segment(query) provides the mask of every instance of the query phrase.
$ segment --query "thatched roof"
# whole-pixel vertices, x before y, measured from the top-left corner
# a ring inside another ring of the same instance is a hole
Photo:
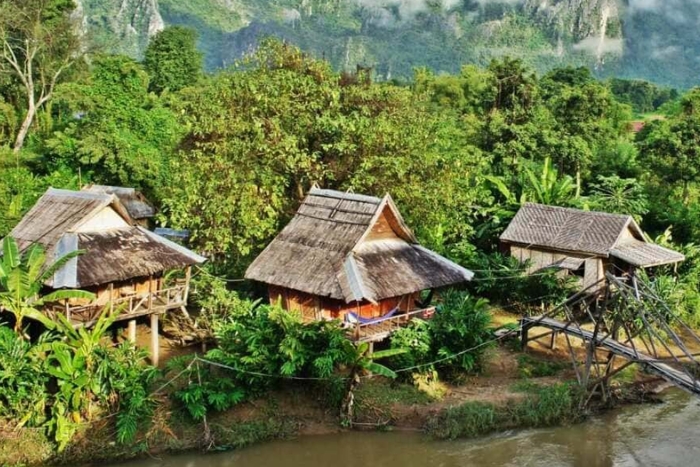
[[[519,244],[527,247],[604,257],[614,256],[635,266],[646,267],[679,262],[685,259],[683,255],[647,241],[641,229],[631,216],[605,213],[527,203],[518,212],[500,238],[502,242]]]
[[[172,269],[204,262],[204,258],[166,239],[135,225],[116,195],[100,192],[59,190],[50,188],[10,233],[17,241],[22,250],[35,243],[41,244],[46,250],[49,258],[59,258],[67,253],[77,250],[85,250],[85,253],[72,260],[57,272],[45,285],[56,288],[81,288],[139,277],[148,276]]]
[[[83,191],[116,195],[121,203],[125,208],[132,219],[137,220],[146,219],[154,217],[156,213],[155,209],[142,193],[133,188],[102,185],[97,185],[93,184],[83,188]]]
[[[372,302],[423,290],[458,284],[471,280],[473,273],[419,245],[389,195],[381,198],[314,188],[305,199],[292,220],[255,260],[246,272],[246,278],[273,285],[349,302],[366,300]],[[367,239],[381,216],[385,216],[393,233],[381,239]]]

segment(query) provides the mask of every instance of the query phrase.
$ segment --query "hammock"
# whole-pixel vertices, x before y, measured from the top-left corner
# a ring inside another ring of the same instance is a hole
[[[353,312],[349,312],[345,315],[345,319],[348,323],[353,324],[374,324],[379,323],[388,319],[395,315],[399,310],[398,306],[385,314],[379,317],[375,318],[363,318],[357,314]]]

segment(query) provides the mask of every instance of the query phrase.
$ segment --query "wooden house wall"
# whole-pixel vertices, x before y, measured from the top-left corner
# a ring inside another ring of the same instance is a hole
[[[99,305],[105,305],[111,301],[131,295],[141,295],[148,294],[151,290],[151,284],[149,278],[145,277],[122,282],[114,283],[111,288],[108,284],[101,285],[87,290],[96,294],[96,298],[92,303]],[[153,278],[153,292],[161,290],[163,283],[162,278]],[[78,305],[87,305],[90,303],[83,300],[79,300],[75,301],[71,300],[71,304]]]
[[[128,227],[129,225],[111,206],[107,206],[93,216],[86,222],[78,227],[75,231],[79,232],[99,232],[111,229]]]
[[[365,242],[378,240],[395,239],[399,238],[395,232],[395,227],[391,227],[396,221],[391,214],[391,210],[387,207],[385,207],[382,213],[373,226],[371,230],[364,240]]]
[[[420,298],[418,293],[397,297],[388,298],[375,304],[369,302],[353,303],[346,303],[342,301],[317,296],[294,290],[272,286],[268,290],[270,304],[279,304],[284,310],[299,312],[304,320],[308,321],[324,319],[328,320],[335,319],[343,320],[348,312],[353,312],[364,318],[376,318],[384,315],[398,306],[401,311],[410,311],[416,308],[415,301]]]
[[[605,277],[605,264],[602,257],[591,258],[590,255],[560,252],[542,249],[527,248],[511,244],[510,249],[511,256],[516,257],[521,263],[530,260],[530,265],[527,271],[530,274],[550,266],[559,261],[567,257],[584,259],[584,273],[581,284],[582,288],[586,288],[594,284]],[[562,274],[567,273],[562,270]]]

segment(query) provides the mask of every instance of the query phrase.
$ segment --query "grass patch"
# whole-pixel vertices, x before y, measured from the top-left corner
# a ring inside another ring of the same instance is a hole
[[[468,402],[457,407],[448,408],[429,420],[426,429],[431,436],[440,439],[451,439],[475,437],[499,430],[553,426],[577,422],[585,418],[585,413],[579,409],[580,394],[576,386],[569,384],[557,384],[552,386],[542,387],[534,385],[529,386],[527,395],[523,399],[510,401],[504,405],[499,405],[481,402]]]
[[[567,368],[570,364],[562,362],[555,362],[546,360],[538,359],[526,354],[524,354],[517,357],[518,365],[518,373],[521,378],[529,378],[548,377],[555,376]]]
[[[290,418],[281,418],[271,417],[267,419],[239,423],[227,426],[217,424],[212,426],[212,435],[215,443],[216,449],[220,450],[237,449],[261,442],[280,439],[288,439],[294,437],[298,432],[298,424]]]
[[[431,397],[409,383],[390,382],[378,379],[370,379],[363,382],[355,393],[354,413],[356,421],[376,423],[385,423],[393,418],[393,406],[397,404],[405,406],[418,405],[427,405],[432,401]]]
[[[628,384],[635,383],[638,372],[638,367],[635,365],[631,365],[616,374],[612,377],[612,381],[615,381],[621,383]]]
[[[31,428],[23,428],[17,429],[5,426],[0,420],[0,466],[15,466],[30,465],[42,463],[49,459],[53,453],[53,445],[45,435],[44,430]]]

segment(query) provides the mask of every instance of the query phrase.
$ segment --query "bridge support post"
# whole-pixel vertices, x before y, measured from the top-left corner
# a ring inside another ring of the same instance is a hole
[[[521,348],[524,352],[526,350],[529,342],[528,343],[529,333],[529,325],[525,323],[527,322],[523,319],[520,320],[521,332]]]

